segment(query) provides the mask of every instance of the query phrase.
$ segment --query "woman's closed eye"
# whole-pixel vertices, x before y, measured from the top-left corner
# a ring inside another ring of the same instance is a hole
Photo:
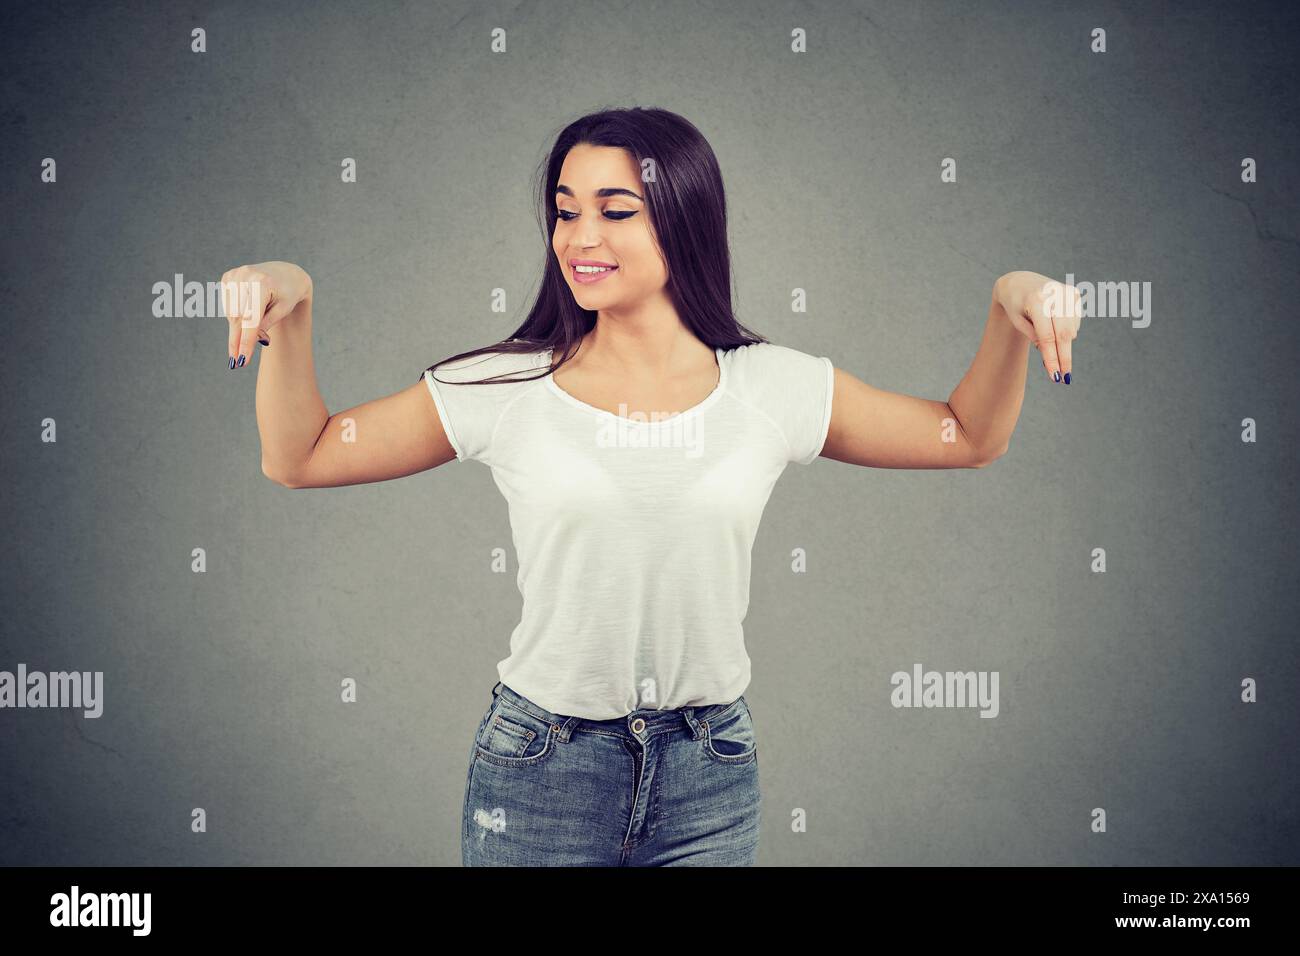
[[[636,215],[637,211],[627,211],[609,210],[605,212],[606,217],[616,221],[622,221]],[[565,210],[557,210],[557,216],[564,221],[570,221],[580,214]]]

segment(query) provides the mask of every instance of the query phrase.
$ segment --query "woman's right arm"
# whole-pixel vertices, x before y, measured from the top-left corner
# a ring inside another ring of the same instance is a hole
[[[256,390],[256,416],[262,447],[262,471],[267,477],[288,488],[334,487],[399,478],[441,465],[455,456],[427,386],[422,380],[397,392],[330,415],[317,388],[311,346],[312,324],[312,285],[304,271],[288,263],[263,263],[227,272],[222,280],[261,290],[257,295],[245,296],[248,305],[226,308],[230,323],[228,351],[231,358],[245,357],[245,363],[233,370],[247,367],[260,327],[271,344],[259,350]]]

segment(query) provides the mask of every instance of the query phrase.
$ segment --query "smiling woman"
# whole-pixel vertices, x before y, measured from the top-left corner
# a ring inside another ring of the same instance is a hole
[[[1068,372],[1076,324],[1051,309],[1043,276],[1012,272],[995,283],[983,340],[970,369],[946,402],[878,390],[814,354],[771,343],[742,326],[733,311],[724,189],[716,158],[699,129],[666,110],[634,108],[590,114],[563,128],[540,172],[537,197],[545,262],[540,289],[525,321],[505,340],[443,359],[402,392],[329,416],[320,399],[311,362],[311,281],[288,263],[265,263],[235,272],[268,285],[266,313],[231,317],[275,335],[277,346],[260,354],[257,409],[265,472],[291,488],[319,487],[395,478],[456,460],[484,462],[508,503],[523,609],[470,753],[462,820],[462,860],[467,865],[748,865],[756,861],[759,812],[757,739],[743,694],[751,680],[743,626],[748,611],[752,545],[775,483],[791,462],[807,466],[819,458],[892,468],[982,468],[1005,451],[1023,399],[1029,338],[1040,346],[1047,370]],[[231,348],[246,346],[232,324]]]
[[[570,283],[575,300],[582,309],[595,312],[614,309],[622,302],[649,305],[656,301],[667,302],[662,298],[667,279],[667,267],[656,242],[652,220],[645,212],[645,200],[635,187],[639,185],[638,166],[626,149],[577,143],[566,155],[561,180],[555,187],[555,220],[551,243]],[[602,251],[599,257],[589,255],[595,249]]]

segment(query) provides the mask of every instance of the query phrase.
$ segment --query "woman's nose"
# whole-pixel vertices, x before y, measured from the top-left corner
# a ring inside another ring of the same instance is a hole
[[[580,226],[576,237],[578,244],[585,249],[602,244],[602,237],[599,224],[587,217]]]

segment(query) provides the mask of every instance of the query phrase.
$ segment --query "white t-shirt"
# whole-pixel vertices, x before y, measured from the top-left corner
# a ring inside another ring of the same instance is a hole
[[[551,351],[476,355],[443,365],[424,376],[457,459],[485,462],[508,504],[523,603],[521,620],[511,635],[509,656],[497,664],[500,681],[551,712],[601,721],[621,717],[636,709],[668,709],[730,702],[742,694],[751,680],[742,627],[749,601],[751,548],[770,492],[788,462],[811,463],[821,452],[831,417],[833,370],[832,361],[775,344],[763,343],[716,351],[721,377],[713,392],[692,408],[664,420],[639,421],[588,405],[561,389],[550,374],[524,383],[450,384],[502,374],[517,377],[550,366]]]

